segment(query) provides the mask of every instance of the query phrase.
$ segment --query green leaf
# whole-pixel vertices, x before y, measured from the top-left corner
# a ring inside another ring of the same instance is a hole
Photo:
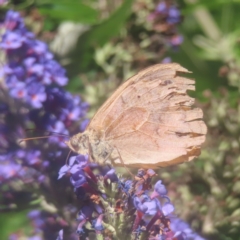
[[[94,9],[78,1],[79,2],[73,1],[65,1],[61,1],[51,2],[51,1],[40,4],[38,6],[40,13],[54,19],[63,20],[69,20],[79,22],[86,24],[93,24],[97,23],[98,19],[98,12]]]
[[[125,0],[121,7],[114,12],[109,18],[97,26],[96,26],[89,32],[88,39],[89,44],[96,44],[100,46],[104,45],[107,42],[113,37],[117,35],[124,24],[131,11],[131,7],[133,2],[133,0]]]
[[[27,217],[27,213],[28,211],[24,210],[26,211],[16,212],[1,213],[0,219],[0,223],[1,239],[8,239],[9,235],[14,232],[16,232],[20,229],[22,229],[24,233],[26,233],[31,230],[31,226]]]
[[[81,65],[73,66],[73,69],[77,69],[81,66],[81,70],[84,71],[89,65],[94,64],[93,62],[94,48],[103,46],[106,43],[113,37],[116,36],[124,25],[127,19],[131,12],[131,7],[134,0],[125,0],[121,6],[107,19],[101,23],[91,28],[89,31],[82,35],[78,42],[77,46],[75,50],[72,54],[73,62],[78,63],[80,61]]]

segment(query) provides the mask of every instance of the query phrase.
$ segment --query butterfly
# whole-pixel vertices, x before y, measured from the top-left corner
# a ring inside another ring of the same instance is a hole
[[[184,162],[189,161],[200,155],[201,146],[205,139],[207,128],[202,119],[203,113],[201,109],[191,107],[194,103],[194,99],[187,95],[187,90],[195,90],[195,81],[187,78],[180,73],[189,73],[189,71],[176,63],[170,63],[168,64],[159,64],[146,68],[123,83],[101,107],[92,119],[86,129],[83,133],[79,133],[70,138],[66,143],[71,150],[79,154],[89,154],[92,160],[101,164],[109,161],[114,165],[147,168],[157,168]]]

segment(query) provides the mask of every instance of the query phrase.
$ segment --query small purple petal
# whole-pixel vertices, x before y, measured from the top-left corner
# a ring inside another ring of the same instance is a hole
[[[167,194],[167,190],[165,186],[163,185],[161,180],[160,180],[158,181],[157,181],[154,187],[154,191],[160,196],[166,195]]]
[[[20,48],[23,44],[24,40],[25,42],[25,37],[22,36],[14,32],[7,32],[3,35],[2,40],[1,44],[0,42],[0,47],[4,49],[15,49]]]
[[[175,210],[174,206],[170,203],[165,203],[167,204],[164,204],[162,208],[162,213],[163,211],[164,216],[166,216],[173,212]]]

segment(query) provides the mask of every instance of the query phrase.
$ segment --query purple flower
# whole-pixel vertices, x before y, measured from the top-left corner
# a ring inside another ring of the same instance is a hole
[[[171,63],[172,61],[173,60],[169,57],[165,57],[161,62],[162,63]]]
[[[183,40],[183,36],[181,35],[177,35],[173,36],[170,40],[170,44],[174,47],[176,47],[182,44]]]
[[[148,207],[145,205],[143,205],[140,199],[141,198],[139,198],[135,196],[133,202],[136,209],[144,213],[148,210]]]
[[[79,171],[83,171],[81,170],[88,165],[88,156],[86,155],[77,155],[79,156],[70,157],[69,162],[70,163],[63,166],[62,166],[58,173],[59,175],[58,179],[62,178],[64,175],[68,173],[73,174],[77,173],[77,175]],[[74,178],[73,181],[75,182]],[[76,176],[75,177],[76,179]]]
[[[3,35],[2,40],[2,42],[0,44],[0,48],[8,50],[11,49],[16,49],[21,47],[26,39],[25,40],[25,36],[22,36],[17,33],[13,32],[7,32]]]
[[[25,26],[24,25],[24,24],[22,19],[19,13],[12,10],[10,10],[6,13],[5,20],[5,27],[10,30],[15,30],[13,29],[19,28],[19,29]]]
[[[26,240],[42,240],[42,237],[37,235],[35,236],[30,237]]]
[[[7,161],[7,162],[1,164],[0,171],[0,182],[5,181],[3,180],[9,179],[14,177],[18,177],[22,175],[24,175],[24,170],[22,166],[18,164]],[[6,155],[6,160],[7,160],[7,156]]]
[[[48,123],[47,129],[48,131],[57,133],[66,135],[66,137],[69,133],[64,123],[55,119],[51,119]],[[57,143],[58,145],[62,147],[66,147],[66,145],[63,140],[62,136],[58,135],[51,135],[53,136],[49,137],[49,141],[53,143]]]
[[[181,15],[179,10],[174,6],[171,6],[168,11],[168,15],[167,20],[168,23],[173,24],[179,23],[181,19]]]
[[[64,121],[74,121],[78,120],[81,116],[81,109],[79,108],[73,108],[71,109],[64,109],[62,110],[62,114],[61,119]]]
[[[75,189],[81,187],[85,182],[86,184],[87,180],[84,172],[81,169],[72,174],[71,178],[70,179],[71,183],[74,187]]]
[[[86,167],[89,163],[89,160],[88,155],[79,155],[75,157],[75,161],[77,162],[77,166],[81,168],[82,168]]]
[[[117,182],[118,180],[118,178],[116,174],[116,170],[115,169],[111,169],[105,174],[104,178],[106,179],[110,179],[111,182]]]
[[[154,198],[158,196],[163,196],[167,194],[167,190],[165,186],[163,185],[161,180],[159,180],[154,186],[154,191],[151,195],[151,198]]]
[[[168,8],[166,3],[167,2],[163,1],[161,2],[157,5],[156,10],[157,13],[166,14],[168,12]]]
[[[21,81],[24,80],[25,74],[25,69],[21,66],[15,62],[10,62],[9,64],[4,66],[3,69],[4,74],[2,75],[6,74],[7,76],[11,76],[16,78],[19,82],[20,79]]]
[[[175,209],[173,205],[173,203],[172,205],[169,201],[167,204],[166,202],[163,206],[161,210],[162,210],[164,216],[167,216],[172,213]]]
[[[30,211],[27,216],[31,219],[36,219],[40,217],[41,215],[41,214],[40,210],[35,210],[37,209]]]
[[[40,84],[36,83],[31,83],[27,85],[27,95],[26,99],[30,105],[31,104],[34,108],[41,108],[43,103],[46,99],[46,96],[45,87]]]
[[[13,81],[12,83],[10,84],[14,84],[14,87],[10,90],[9,94],[14,98],[20,99],[24,99],[27,95],[27,93],[26,84],[22,82],[16,82],[15,85]],[[12,79],[13,80],[14,82],[14,79]]]
[[[158,200],[152,199],[154,200],[147,201],[143,203],[144,208],[147,208],[146,212],[145,210],[145,215],[146,217],[150,217],[154,215],[155,215],[159,208],[159,204],[160,204]]]
[[[58,236],[56,240],[63,240],[63,230],[62,228],[59,232]]]
[[[133,181],[131,180],[119,180],[118,182],[118,186],[125,194],[129,195],[129,193],[133,186]]]
[[[90,219],[94,211],[93,207],[88,205],[89,206],[84,205],[86,206],[82,207],[81,211],[78,213],[77,220],[81,221],[85,219]]]
[[[187,223],[182,220],[178,218],[177,218],[171,220],[171,228],[173,232],[175,232],[174,238],[175,237],[180,240],[185,239],[202,240],[204,240],[204,238],[203,238],[194,232]]]
[[[28,164],[31,165],[37,165],[42,164],[40,163],[44,161],[41,158],[41,152],[38,150],[31,150],[33,151],[29,151],[27,154],[26,159]]]
[[[24,60],[24,65],[27,71],[27,75],[28,77],[32,76],[36,76],[38,80],[39,79],[40,80],[43,75],[44,71],[44,66],[41,64],[36,62],[36,59],[33,57],[29,57]],[[32,79],[34,79],[33,77]]]
[[[94,224],[94,229],[98,232],[104,231],[103,230],[104,228],[102,224],[103,218],[103,214],[100,214],[96,220]]]
[[[65,75],[65,71],[57,62],[53,60],[49,60],[49,61],[45,63],[45,70],[43,78],[43,83],[48,84],[53,83],[51,82],[58,84],[59,86],[63,86],[67,84],[68,80],[66,76]]]
[[[181,45],[183,41],[183,36],[179,35],[177,29],[177,25],[182,22],[182,17],[180,12],[177,6],[173,2],[165,0],[162,0],[156,7],[155,11],[149,15],[149,21],[151,21],[153,25],[152,26],[155,31],[159,33],[162,39],[160,42],[160,44],[165,41],[166,47],[171,47],[175,49],[180,45]]]

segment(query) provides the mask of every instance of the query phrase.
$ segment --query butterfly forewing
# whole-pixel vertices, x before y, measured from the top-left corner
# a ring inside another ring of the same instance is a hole
[[[200,154],[200,146],[205,141],[206,127],[202,119],[202,113],[201,109],[193,108],[194,99],[188,96],[186,90],[195,90],[194,81],[178,75],[180,72],[185,73],[189,73],[186,69],[175,63],[170,64],[159,64],[146,69],[140,72],[128,80],[121,86],[114,93],[98,111],[88,126],[87,130],[93,130],[104,133],[101,140],[105,141],[113,147],[117,148],[125,164],[140,167],[149,167],[164,166],[191,160]]]

